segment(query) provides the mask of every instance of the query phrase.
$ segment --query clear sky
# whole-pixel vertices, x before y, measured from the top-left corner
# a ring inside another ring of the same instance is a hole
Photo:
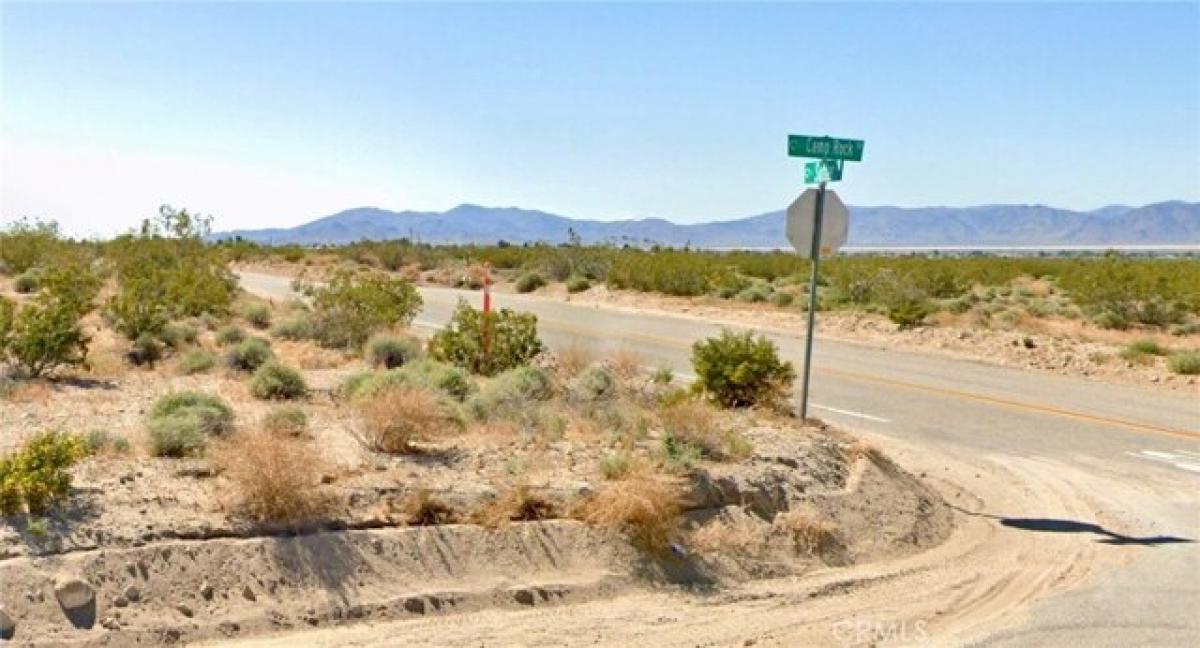
[[[575,217],[609,219],[659,215],[682,223],[733,218],[784,208],[802,187],[801,162],[785,155],[787,133],[826,134],[866,139],[864,162],[850,165],[838,190],[847,204],[908,206],[1027,202],[1088,209],[1112,203],[1139,204],[1170,199],[1200,200],[1200,2],[1176,4],[957,4],[389,5],[267,4],[13,5],[0,7],[2,170],[0,221],[25,216],[56,218],[72,233],[107,235],[130,227],[165,203],[213,214],[218,228],[293,225],[352,206],[440,210],[465,202],[541,209]]]

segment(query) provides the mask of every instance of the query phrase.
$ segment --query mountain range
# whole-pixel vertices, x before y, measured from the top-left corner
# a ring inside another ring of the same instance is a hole
[[[266,244],[338,244],[364,240],[411,239],[429,243],[564,242],[573,234],[586,243],[689,246],[703,248],[786,248],[784,209],[739,219],[680,225],[661,218],[609,221],[574,219],[546,212],[509,207],[501,208],[464,204],[443,212],[390,211],[371,207],[349,209],[291,228],[228,231],[214,234],[213,239],[240,238]],[[915,208],[850,206],[849,245],[854,247],[1007,246],[1200,245],[1200,203],[1169,201],[1137,207],[1113,205],[1090,211],[1075,211],[1038,205],[991,205],[968,207],[927,207]]]

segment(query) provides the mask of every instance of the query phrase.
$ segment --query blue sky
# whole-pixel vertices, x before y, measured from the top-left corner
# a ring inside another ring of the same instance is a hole
[[[801,162],[785,155],[787,133],[828,134],[866,139],[864,162],[850,165],[837,190],[849,204],[948,205],[1012,202],[1084,208],[1175,199],[1200,200],[1200,3],[1179,4],[1002,4],[342,5],[280,4],[4,5],[0,10],[0,81],[3,160],[0,218],[55,217],[72,233],[103,235],[125,230],[166,202],[215,215],[218,228],[290,225],[352,206],[440,210],[463,202],[535,208],[577,217],[609,219],[657,215],[685,223],[737,217],[784,208],[802,187]]]

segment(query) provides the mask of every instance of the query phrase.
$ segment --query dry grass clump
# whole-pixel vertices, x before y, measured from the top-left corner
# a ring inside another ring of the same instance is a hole
[[[645,359],[643,355],[636,351],[628,348],[621,348],[611,353],[608,360],[614,374],[623,381],[627,381],[641,374]]]
[[[458,515],[454,509],[437,497],[427,489],[420,489],[409,496],[400,504],[399,511],[405,524],[416,526],[431,526],[455,523],[458,519]]]
[[[697,449],[705,458],[722,459],[745,458],[753,454],[753,446],[747,439],[723,427],[721,423],[721,413],[709,404],[695,400],[685,400],[663,408],[659,413],[659,421],[667,437],[676,445],[682,444]]]
[[[574,377],[594,361],[594,355],[589,346],[579,342],[574,342],[562,348],[555,354],[559,373],[566,378]]]
[[[775,529],[783,532],[790,537],[797,552],[812,555],[817,555],[834,546],[837,542],[836,527],[830,523],[819,520],[798,510],[793,510],[778,513],[773,522]]]
[[[630,476],[623,480],[612,482],[580,504],[575,511],[575,517],[591,525],[618,530],[627,534],[636,545],[648,551],[660,551],[664,550],[678,526],[685,502],[684,490],[678,481],[662,476],[641,474]]]
[[[393,385],[382,389],[359,406],[360,426],[358,433],[360,441],[372,450],[391,454],[416,452],[415,443],[433,440],[451,435],[459,429],[458,421],[452,414],[439,396],[428,390],[401,385]]]
[[[531,521],[552,519],[558,516],[558,507],[548,500],[532,492],[527,485],[519,485],[510,489],[497,498],[486,503],[472,513],[471,520],[477,524],[491,528],[497,528],[514,521]]]
[[[728,519],[720,517],[713,519],[692,533],[690,540],[691,546],[702,552],[746,556],[757,556],[763,554],[767,546],[769,526],[746,513]]]
[[[320,485],[323,464],[320,455],[310,443],[264,431],[248,431],[236,435],[215,450],[215,464],[230,484],[231,508],[237,513],[257,522],[283,523],[295,526],[321,520],[331,511],[332,501]]]
[[[842,453],[845,461],[848,466],[853,466],[863,459],[868,459],[872,461],[880,461],[883,457],[882,452],[876,447],[863,441],[856,441],[842,448]]]

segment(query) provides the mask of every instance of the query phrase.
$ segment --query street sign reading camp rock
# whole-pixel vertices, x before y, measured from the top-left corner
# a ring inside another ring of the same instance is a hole
[[[803,258],[811,258],[812,238],[814,230],[818,189],[807,189],[788,207],[786,215],[786,235],[798,254]],[[849,211],[834,191],[826,190],[820,238],[820,256],[825,257],[835,253],[846,244],[848,235]]]

